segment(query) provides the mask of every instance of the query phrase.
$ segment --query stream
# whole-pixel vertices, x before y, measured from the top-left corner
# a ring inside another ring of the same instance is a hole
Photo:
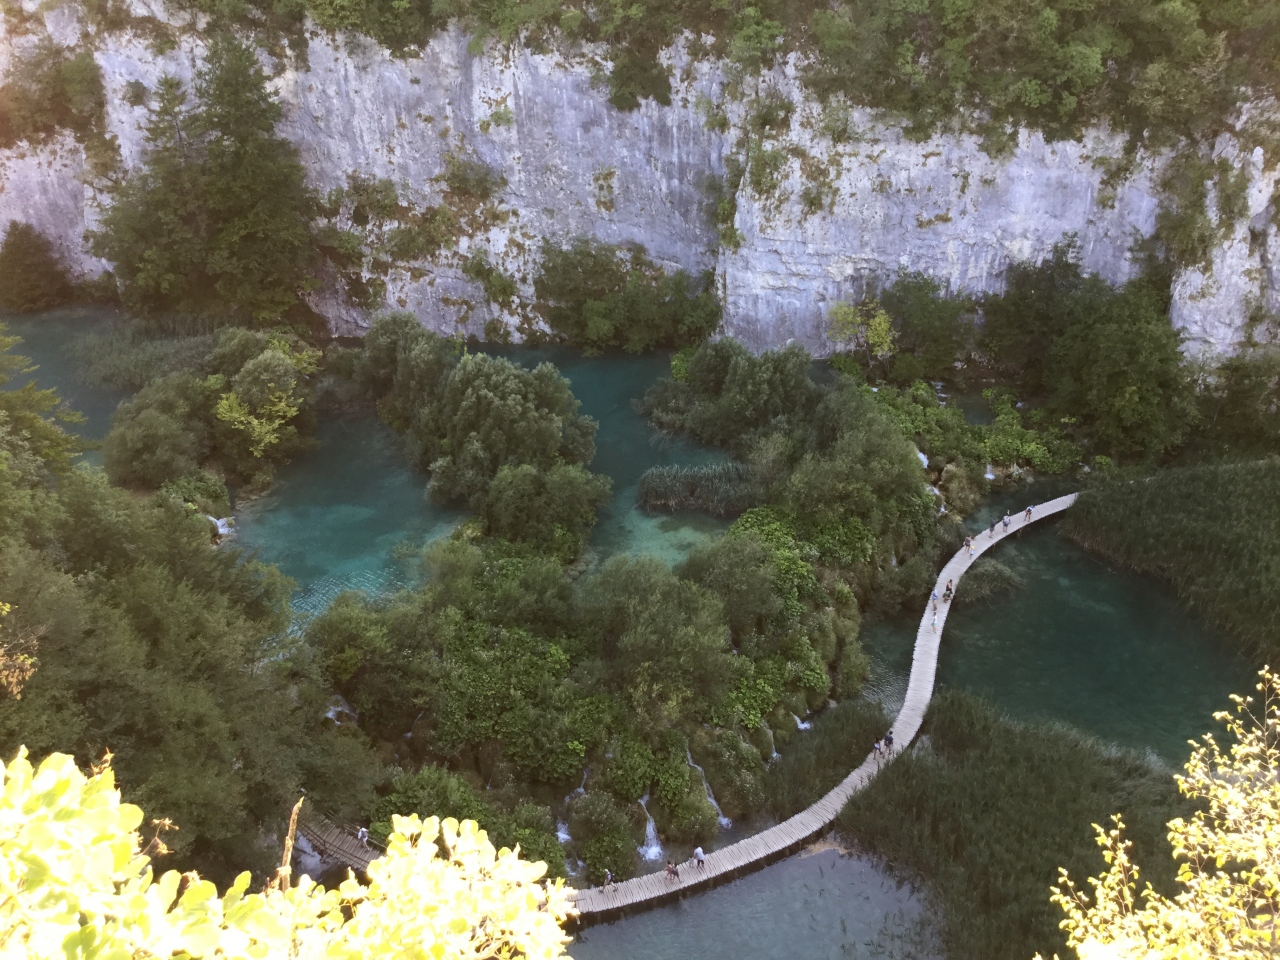
[[[1154,761],[1177,769],[1190,751],[1186,741],[1214,727],[1210,714],[1227,706],[1229,693],[1251,689],[1254,670],[1224,639],[1180,607],[1171,589],[1152,578],[1114,570],[1070,544],[1049,524],[1039,525],[991,553],[1025,577],[1025,587],[981,606],[958,608],[948,619],[939,667],[939,685],[973,689],[1018,719],[1063,721],[1112,742],[1147,752]],[[744,959],[938,956],[930,936],[925,898],[880,862],[827,844],[692,899],[583,932],[570,951],[579,960],[697,957]],[[295,605],[301,613],[316,612],[341,589],[384,590],[403,582],[392,552],[399,542],[415,546],[451,530],[463,514],[430,504],[424,499],[425,479],[407,468],[396,436],[371,416],[321,420],[318,447],[281,469],[272,491],[239,510],[239,539],[299,582]],[[561,348],[494,350],[529,365],[549,359],[570,379],[583,411],[600,422],[594,468],[614,478],[614,495],[588,543],[593,564],[618,552],[651,552],[671,562],[724,531],[726,523],[699,516],[647,516],[634,505],[639,477],[651,464],[708,462],[721,455],[685,441],[661,443],[631,405],[668,367],[667,355],[585,357]],[[104,313],[76,309],[10,325],[25,341],[18,349],[39,363],[38,383],[54,387],[88,419],[76,429],[88,438],[102,438],[121,393],[86,386],[76,375],[68,344]],[[866,626],[862,637],[874,663],[867,691],[895,711],[904,693],[918,613]],[[1036,483],[990,501],[969,520],[974,531],[984,531],[991,515],[1054,495]],[[738,823],[722,839],[746,829]]]

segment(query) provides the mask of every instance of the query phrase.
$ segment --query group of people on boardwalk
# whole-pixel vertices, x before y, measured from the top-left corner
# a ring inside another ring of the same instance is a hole
[[[701,846],[696,846],[689,861],[695,864],[699,871],[705,869],[705,855]],[[673,882],[678,882],[680,878],[679,865],[672,861],[668,861],[665,868],[665,872],[667,880]],[[611,880],[611,874],[606,878]]]
[[[892,752],[894,741],[893,732],[891,730],[886,733],[885,738],[876,740],[874,744],[873,751],[874,757],[878,763],[890,756]]]

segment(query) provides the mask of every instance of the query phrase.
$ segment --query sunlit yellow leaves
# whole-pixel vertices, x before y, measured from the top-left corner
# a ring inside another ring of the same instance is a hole
[[[1199,803],[1192,819],[1177,818],[1167,825],[1174,856],[1182,861],[1178,877],[1183,890],[1170,900],[1148,887],[1137,895],[1138,867],[1129,860],[1129,843],[1123,839],[1120,818],[1110,832],[1097,828],[1109,872],[1090,880],[1092,899],[1076,888],[1065,872],[1053,898],[1067,913],[1062,925],[1081,960],[1181,960],[1275,957],[1280,951],[1280,731],[1280,676],[1264,668],[1258,686],[1262,703],[1235,695],[1235,711],[1217,713],[1235,741],[1225,753],[1210,733],[1194,751],[1177,783],[1183,794]]]
[[[250,875],[244,872],[221,897],[211,882],[170,871],[157,880],[139,839],[142,811],[122,802],[109,767],[86,777],[67,755],[53,754],[33,770],[24,750],[0,772],[0,956],[40,960],[139,960],[143,958],[222,957],[234,960],[412,958],[552,958],[561,956],[567,939],[560,927],[568,906],[561,885],[544,882],[545,865],[525,862],[513,850],[496,851],[474,822],[396,817],[386,855],[370,865],[368,886],[350,878],[330,892],[305,877],[294,887],[250,893]]]

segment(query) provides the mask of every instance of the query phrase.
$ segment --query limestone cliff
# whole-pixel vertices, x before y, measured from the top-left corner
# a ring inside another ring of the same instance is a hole
[[[535,319],[528,308],[541,240],[589,233],[612,243],[638,242],[665,266],[714,271],[726,309],[725,329],[758,350],[796,340],[820,353],[830,348],[823,335],[826,306],[907,269],[930,273],[953,291],[998,291],[1011,261],[1043,258],[1067,232],[1078,235],[1087,267],[1116,282],[1132,275],[1131,245],[1155,229],[1163,157],[1142,155],[1130,175],[1108,185],[1105,160],[1120,155],[1119,138],[1099,129],[1074,142],[1047,143],[1039,133],[1022,131],[1012,151],[994,160],[973,136],[947,135],[916,143],[864,110],[846,111],[837,124],[802,88],[795,58],[761,78],[729,84],[722,64],[689,56],[681,44],[664,53],[674,81],[671,106],[646,101],[634,112],[618,112],[593,80],[608,67],[592,50],[540,53],[491,45],[482,56],[468,53],[468,38],[456,29],[442,33],[417,57],[395,58],[366,39],[311,33],[304,61],[274,61],[263,53],[287,113],[282,132],[296,143],[316,188],[343,186],[351,172],[390,179],[417,205],[440,203],[446,157],[464,152],[485,162],[507,179],[487,214],[468,220],[454,247],[422,262],[395,264],[387,276],[387,304],[412,310],[433,328],[481,333],[496,321],[514,330]],[[1209,265],[1182,270],[1175,281],[1172,317],[1194,351],[1230,351],[1244,336],[1252,315],[1280,312],[1280,237],[1274,205],[1280,172],[1260,148],[1242,157],[1234,141],[1224,136],[1215,151],[1248,174],[1247,214],[1222,225]],[[16,51],[45,33],[64,46],[91,44],[107,87],[107,123],[125,169],[140,157],[146,111],[128,91],[152,87],[164,72],[189,80],[203,50],[197,25],[133,1],[134,24],[163,23],[178,43],[165,51],[142,26],[91,31],[72,3],[54,8],[24,0],[29,15],[23,33],[7,22],[0,37],[0,72]],[[89,172],[82,146],[67,135],[47,147],[0,150],[0,221],[27,220],[58,241],[81,273],[95,274],[106,267],[86,253],[82,236],[96,221],[104,183]],[[520,287],[520,301],[496,305],[460,268],[477,249]],[[334,287],[314,301],[339,332],[357,333],[369,320]],[[792,105],[762,130],[755,112],[763,98]],[[728,178],[730,223],[716,224],[716,193]],[[735,176],[747,150],[756,151],[750,176]]]

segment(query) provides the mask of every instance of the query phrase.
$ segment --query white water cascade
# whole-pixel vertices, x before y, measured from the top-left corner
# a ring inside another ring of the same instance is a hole
[[[694,761],[688,748],[686,748],[687,764],[698,773],[702,780],[707,800],[716,812],[719,824],[722,829],[732,828],[732,820],[724,815],[722,810],[715,797],[711,786],[703,768]]]
[[[646,821],[644,844],[637,848],[640,855],[646,861],[652,862],[659,861],[663,858],[664,850],[658,838],[655,823],[647,808],[649,796],[647,793],[638,801],[644,810]]]
[[[589,773],[589,767],[584,767],[582,780],[579,786],[566,795],[563,801],[567,816],[569,808],[575,798],[585,793],[585,786]],[[558,841],[564,844],[572,840],[567,821],[563,820],[557,820],[556,832]]]
[[[811,722],[804,721],[798,716],[793,713],[792,715],[796,723],[798,731],[806,731],[810,729],[812,725]]]

